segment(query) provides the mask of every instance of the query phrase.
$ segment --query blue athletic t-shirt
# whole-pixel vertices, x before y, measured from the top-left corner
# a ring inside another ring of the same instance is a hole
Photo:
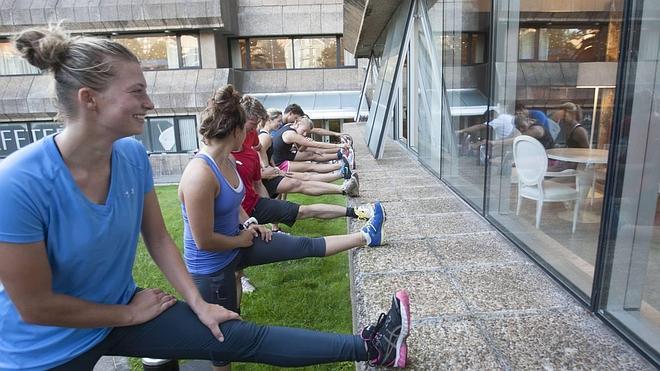
[[[109,304],[127,304],[137,288],[131,275],[141,223],[145,193],[153,189],[152,173],[144,147],[134,139],[127,138],[116,141],[113,145],[109,193],[104,205],[92,203],[77,186],[55,145],[53,136],[49,136],[14,153],[0,163],[0,242],[18,244],[13,248],[20,249],[22,244],[44,241],[52,275],[52,288],[55,293],[73,296],[91,302]],[[4,289],[0,287],[0,369],[47,369],[65,363],[91,348],[105,338],[111,328],[69,328],[35,325],[24,322]]]

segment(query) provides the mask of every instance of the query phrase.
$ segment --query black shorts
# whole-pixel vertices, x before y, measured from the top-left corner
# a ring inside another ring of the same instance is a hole
[[[257,203],[253,211],[251,216],[255,217],[260,224],[275,223],[283,223],[291,227],[296,221],[300,205],[292,202],[282,200],[265,198],[261,197]]]
[[[271,198],[276,198],[278,195],[277,188],[280,183],[284,178],[283,176],[278,176],[271,179],[263,179],[262,182],[264,185],[268,193]]]

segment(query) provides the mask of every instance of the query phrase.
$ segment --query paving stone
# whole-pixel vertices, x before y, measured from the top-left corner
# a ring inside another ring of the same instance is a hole
[[[357,279],[356,283],[360,288],[360,295],[355,297],[360,328],[369,323],[376,321],[380,312],[387,312],[390,306],[392,296],[397,290],[406,289],[410,295],[411,307],[411,315],[414,320],[451,314],[464,314],[467,308],[457,292],[453,287],[448,275],[442,272],[407,272],[390,274],[366,275]]]
[[[392,201],[384,202],[383,205],[387,213],[388,217],[405,217],[421,215],[454,212],[466,212],[470,210],[463,202],[454,197],[442,197],[442,198],[402,201]]]
[[[437,255],[443,263],[443,266],[454,266],[476,264],[498,263],[511,262],[528,262],[527,258],[500,235],[496,232],[487,232],[470,235],[450,236],[445,238],[431,239],[427,241],[430,247]]]
[[[415,324],[408,341],[410,358],[407,369],[414,370],[461,370],[465,369],[478,370],[490,370],[500,368],[497,358],[493,349],[486,340],[475,322],[469,319],[456,321],[441,320],[435,323],[423,323]]]
[[[485,266],[474,266],[462,269],[457,269],[452,272],[459,286],[463,297],[474,311],[492,311],[538,309],[545,309],[555,307],[564,307],[577,304],[570,296],[557,286],[538,268],[532,265],[524,264],[511,264],[507,265]]]
[[[584,310],[550,314],[502,318],[483,321],[493,341],[503,354],[512,369],[579,370],[652,370],[653,368],[601,322]]]
[[[426,242],[421,240],[414,240],[410,241],[399,241],[391,243],[386,246],[370,248],[372,247],[356,249],[354,253],[354,267],[357,273],[375,273],[394,272],[435,269],[440,267],[440,260],[433,253]]]

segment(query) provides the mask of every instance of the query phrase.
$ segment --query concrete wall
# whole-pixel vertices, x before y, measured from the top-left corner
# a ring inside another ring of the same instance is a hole
[[[155,115],[194,114],[204,107],[209,96],[218,87],[233,81],[232,69],[200,69],[178,70],[144,71],[148,92],[155,106]],[[43,75],[19,76],[8,76],[0,77],[0,121],[48,119],[52,118],[57,111],[52,87],[53,81],[49,74]]]
[[[11,34],[29,26],[44,25],[51,21],[55,22],[64,20],[68,30],[95,32],[163,30],[168,29],[217,28],[232,32],[234,23],[231,12],[235,7],[235,0],[45,0],[23,1],[6,0],[0,2],[0,34]]]
[[[200,54],[201,64],[202,68],[206,69],[210,69],[219,68],[216,55],[224,52],[221,50],[216,50],[215,32],[211,31],[200,31],[199,36]]]
[[[148,157],[152,167],[154,178],[167,178],[171,177],[173,182],[177,182],[185,167],[192,158],[192,154],[152,154]]]
[[[343,34],[343,5],[342,0],[238,0],[238,36],[288,35],[331,34]]]
[[[361,90],[364,74],[363,68],[341,68],[339,69],[282,70],[256,71],[238,70],[234,71],[234,81],[241,92],[248,93],[289,92],[322,91],[347,90]]]

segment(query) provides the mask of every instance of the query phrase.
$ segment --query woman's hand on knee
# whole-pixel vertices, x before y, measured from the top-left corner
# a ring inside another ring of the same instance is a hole
[[[197,313],[199,319],[203,324],[209,328],[215,338],[222,342],[224,340],[224,336],[221,331],[219,325],[224,322],[232,320],[241,320],[241,317],[236,313],[216,304],[204,303]]]
[[[248,230],[253,229],[251,230],[256,231],[258,237],[260,237],[263,241],[268,242],[272,239],[272,231],[264,226],[262,225],[258,225],[254,224],[249,227]]]
[[[176,298],[172,295],[166,293],[159,289],[144,289],[136,293],[128,305],[131,313],[131,320],[129,325],[137,325],[148,321],[156,317],[176,303]]]

